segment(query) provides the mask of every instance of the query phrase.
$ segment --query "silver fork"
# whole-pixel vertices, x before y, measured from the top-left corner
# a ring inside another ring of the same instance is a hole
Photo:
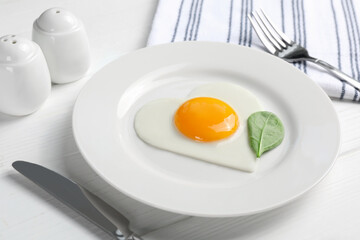
[[[264,45],[270,53],[283,59],[289,62],[308,61],[312,62],[322,67],[330,73],[341,80],[345,81],[352,86],[360,90],[360,83],[348,75],[344,73],[335,67],[319,59],[310,56],[307,50],[292,40],[288,37],[274,25],[270,19],[266,16],[264,12],[260,8],[260,11],[253,11],[248,17],[253,27],[259,38]]]

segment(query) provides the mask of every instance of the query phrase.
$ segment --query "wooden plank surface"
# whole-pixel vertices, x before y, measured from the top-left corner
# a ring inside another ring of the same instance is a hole
[[[21,159],[41,164],[78,181],[102,197],[131,220],[133,228],[142,233],[153,231],[146,235],[146,239],[260,239],[358,239],[360,234],[360,158],[360,106],[356,103],[333,101],[336,109],[339,114],[342,131],[342,148],[340,156],[330,174],[317,186],[303,197],[284,207],[262,214],[237,218],[214,219],[189,217],[163,211],[142,204],[116,191],[95,174],[87,165],[76,147],[72,133],[71,124],[72,108],[78,93],[87,80],[86,78],[75,83],[53,86],[52,94],[41,110],[30,116],[17,118],[0,115],[0,239],[110,239],[106,234],[74,212],[61,204],[51,196],[11,169],[11,162]],[[93,58],[93,73],[106,63],[127,52],[145,46],[147,36],[151,26],[151,22],[156,6],[157,0],[138,0],[134,1],[120,0],[89,1],[83,0],[31,0],[2,0],[0,4],[0,36],[13,33],[30,38],[32,22],[41,12],[50,7],[59,6],[72,11],[83,20],[89,36]]]

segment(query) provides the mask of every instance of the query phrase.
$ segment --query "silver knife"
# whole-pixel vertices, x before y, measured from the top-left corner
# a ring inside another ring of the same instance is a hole
[[[116,239],[121,240],[141,240],[141,238],[129,229],[129,221],[124,216],[101,199],[82,186],[59,174],[46,168],[36,164],[23,161],[15,161],[12,165],[16,170],[42,188],[66,205],[76,211],[84,217],[95,224]]]

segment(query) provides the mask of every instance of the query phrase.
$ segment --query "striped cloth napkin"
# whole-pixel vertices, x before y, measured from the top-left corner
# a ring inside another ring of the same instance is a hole
[[[262,8],[273,21],[277,25],[292,39],[308,49],[311,55],[326,61],[360,81],[360,46],[359,17],[356,13],[360,14],[360,1],[350,0],[253,0],[159,0],[159,2],[148,41],[148,46],[164,43],[182,41],[215,41],[242,45],[265,50],[251,26],[247,16],[252,10]],[[322,87],[325,92],[332,98],[345,99],[356,101],[360,101],[359,91],[347,84],[331,76],[311,63],[298,63],[293,64],[303,71]]]

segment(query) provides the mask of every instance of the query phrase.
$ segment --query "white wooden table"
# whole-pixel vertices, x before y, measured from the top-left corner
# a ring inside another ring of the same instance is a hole
[[[21,159],[41,164],[78,181],[102,197],[130,219],[134,229],[141,233],[147,233],[145,239],[171,239],[178,240],[205,239],[210,240],[253,239],[360,239],[360,105],[356,103],[332,101],[339,115],[342,128],[342,149],[335,165],[329,175],[318,185],[304,196],[292,203],[278,209],[266,213],[244,217],[221,219],[212,219],[184,216],[155,209],[135,201],[116,191],[95,174],[84,161],[74,142],[71,126],[72,109],[77,95],[87,79],[70,84],[53,86],[51,97],[39,111],[29,116],[18,118],[0,115],[0,239],[8,240],[23,239],[111,239],[106,234],[13,170],[10,164],[16,160]],[[125,53],[145,46],[157,0],[104,0],[100,1],[78,0],[0,0],[0,35],[15,34],[30,38],[32,23],[39,14],[48,8],[58,6],[70,10],[83,20],[89,36],[93,58],[93,73],[108,62]]]

